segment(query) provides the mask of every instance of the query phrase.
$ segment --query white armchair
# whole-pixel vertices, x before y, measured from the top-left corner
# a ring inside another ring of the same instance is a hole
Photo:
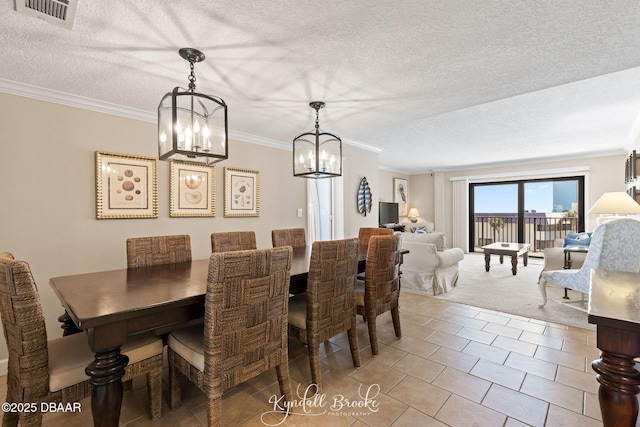
[[[640,272],[640,221],[628,218],[622,218],[609,221],[600,225],[594,230],[588,252],[582,266],[579,270],[565,270],[543,271],[539,283],[543,301],[540,307],[544,306],[547,302],[546,287],[547,282],[553,284],[584,293],[589,293],[590,275],[590,269],[601,269],[630,272]]]
[[[445,249],[445,237],[443,233],[436,232],[424,234],[402,233],[402,248],[410,251],[403,256],[401,283],[402,291],[417,292],[432,295],[437,295],[448,291],[456,284],[458,277],[458,263],[464,259],[464,251],[459,248]]]
[[[563,239],[555,239],[553,247],[545,248],[544,251],[544,266],[537,283],[541,286],[546,285],[546,281],[543,277],[543,273],[547,271],[560,270],[564,269],[565,263],[565,257],[563,245]],[[586,256],[586,252],[572,252],[570,255],[572,269],[580,269],[584,262]]]

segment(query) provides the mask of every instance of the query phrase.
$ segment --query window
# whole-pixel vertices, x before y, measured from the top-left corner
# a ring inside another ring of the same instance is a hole
[[[470,184],[470,218],[471,228],[469,247],[477,249],[487,244],[500,241],[508,242],[529,243],[533,252],[540,251],[547,247],[553,246],[556,239],[561,239],[570,231],[584,231],[584,177],[579,177],[516,181],[495,183],[480,183]]]

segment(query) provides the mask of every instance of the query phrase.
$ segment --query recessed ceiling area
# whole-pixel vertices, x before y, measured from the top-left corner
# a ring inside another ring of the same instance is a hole
[[[27,87],[52,91],[134,111],[153,120],[161,97],[175,86],[187,86],[188,64],[176,53],[180,47],[195,47],[206,53],[205,61],[196,65],[197,90],[224,98],[228,106],[229,131],[291,147],[293,137],[312,128],[315,117],[308,104],[312,100],[324,101],[321,127],[351,142],[380,149],[380,167],[410,173],[624,153],[629,150],[640,129],[640,7],[636,0],[562,2],[547,0],[533,2],[421,1],[394,2],[363,0],[312,2],[281,0],[271,2],[219,1],[78,1],[72,29],[15,12],[13,1],[0,2],[0,89]]]

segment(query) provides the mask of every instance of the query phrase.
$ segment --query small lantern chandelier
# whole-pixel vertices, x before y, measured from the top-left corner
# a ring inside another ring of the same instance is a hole
[[[327,178],[338,177],[342,175],[342,142],[340,138],[333,134],[325,132],[321,132],[319,128],[319,110],[325,106],[325,102],[315,101],[309,104],[310,107],[316,110],[315,130],[301,134],[294,138],[293,143],[293,166],[294,176],[308,178]]]
[[[175,160],[191,163],[212,164],[228,158],[227,106],[222,98],[196,93],[194,63],[203,61],[206,57],[201,51],[191,48],[183,48],[178,51],[180,56],[189,62],[191,72],[188,78],[189,82],[188,89],[177,87],[163,97],[158,107],[158,135],[159,159],[171,161]]]

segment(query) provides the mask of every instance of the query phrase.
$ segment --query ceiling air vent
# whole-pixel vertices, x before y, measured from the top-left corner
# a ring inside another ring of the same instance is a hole
[[[15,10],[25,15],[37,17],[47,21],[64,27],[68,29],[72,28],[74,22],[77,5],[77,0],[15,0]]]

